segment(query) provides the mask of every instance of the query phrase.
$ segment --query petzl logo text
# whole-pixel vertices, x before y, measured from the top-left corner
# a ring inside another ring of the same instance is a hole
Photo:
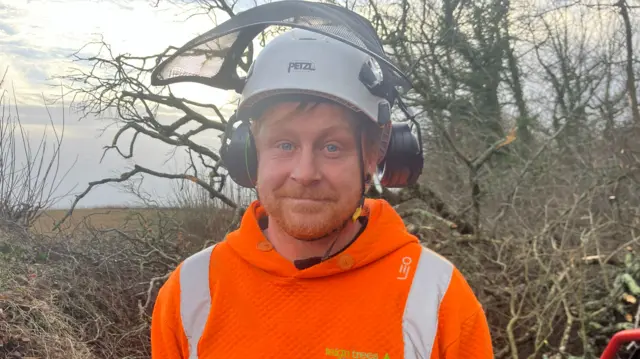
[[[315,71],[315,65],[313,62],[305,61],[291,61],[293,62],[289,62],[288,68],[288,72],[297,71]]]

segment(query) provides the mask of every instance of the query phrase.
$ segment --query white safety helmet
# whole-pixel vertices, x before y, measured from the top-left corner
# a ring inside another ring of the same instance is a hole
[[[238,107],[238,116],[246,118],[251,111],[253,106],[265,99],[277,95],[290,95],[305,94],[320,97],[340,104],[356,112],[365,114],[367,118],[381,126],[382,131],[380,145],[379,160],[383,159],[388,146],[391,129],[390,111],[392,106],[386,98],[375,95],[369,90],[382,82],[382,72],[376,60],[368,54],[340,41],[325,35],[299,28],[294,28],[274,38],[262,49],[249,69]]]

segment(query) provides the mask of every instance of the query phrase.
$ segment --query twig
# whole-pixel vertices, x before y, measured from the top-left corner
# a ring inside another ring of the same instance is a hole
[[[87,188],[81,194],[77,195],[70,209],[66,212],[65,216],[56,223],[53,229],[58,230],[60,225],[71,215],[79,201],[90,192],[93,187],[108,183],[119,183],[127,180],[139,173],[146,173],[158,177],[170,179],[184,179],[191,180],[207,190],[213,195],[227,205],[235,209],[238,206],[233,201],[214,189],[207,183],[198,178],[183,174],[170,174],[154,171],[143,167],[139,165],[135,165],[133,170],[123,173],[119,178],[106,178],[101,180],[90,182]]]

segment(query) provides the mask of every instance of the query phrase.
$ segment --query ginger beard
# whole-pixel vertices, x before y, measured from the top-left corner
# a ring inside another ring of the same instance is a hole
[[[260,201],[270,219],[274,221],[284,232],[295,238],[308,241],[325,236],[335,229],[340,227],[351,218],[356,208],[361,195],[357,189],[350,195],[327,190],[323,191],[316,188],[282,189],[260,195]]]

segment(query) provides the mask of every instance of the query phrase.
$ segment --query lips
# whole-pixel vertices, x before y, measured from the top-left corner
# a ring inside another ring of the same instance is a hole
[[[287,197],[285,198],[289,200],[298,203],[316,203],[327,202],[329,201],[325,199],[311,198],[307,198],[291,197]]]

